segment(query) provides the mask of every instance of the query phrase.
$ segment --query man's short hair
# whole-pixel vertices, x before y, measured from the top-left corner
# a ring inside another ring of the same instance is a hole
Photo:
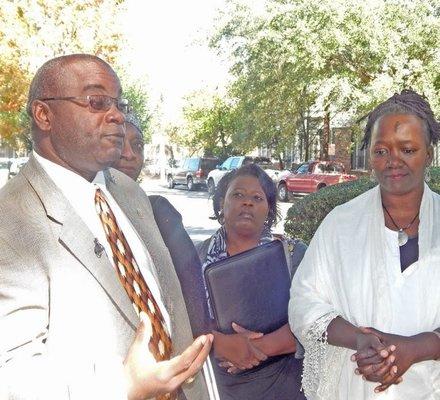
[[[49,97],[54,96],[53,89],[56,88],[64,72],[65,67],[74,61],[89,61],[101,64],[110,70],[114,74],[116,75],[111,66],[106,62],[97,56],[88,54],[71,54],[54,58],[44,63],[37,71],[31,82],[27,102],[26,111],[33,121],[32,108],[32,103],[39,98]]]

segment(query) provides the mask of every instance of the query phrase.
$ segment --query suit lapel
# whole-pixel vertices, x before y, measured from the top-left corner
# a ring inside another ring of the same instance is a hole
[[[105,253],[99,258],[95,253],[95,248],[94,237],[91,232],[72,207],[68,201],[39,163],[31,155],[29,163],[21,170],[39,197],[46,211],[48,218],[61,226],[59,230],[59,239],[61,243],[92,275],[101,286],[118,310],[134,329],[138,326],[139,320],[130,301],[121,284],[113,267]]]
[[[84,223],[75,213],[73,209],[66,214],[59,239],[64,246],[91,274],[101,286],[110,298],[114,305],[135,330],[139,323],[139,319],[116,273],[105,252],[99,257],[95,252],[95,239],[92,234]]]

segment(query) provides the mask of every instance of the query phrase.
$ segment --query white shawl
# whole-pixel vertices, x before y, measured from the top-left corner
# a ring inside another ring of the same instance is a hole
[[[427,361],[414,365],[406,372],[400,385],[394,385],[384,393],[377,395],[373,390],[377,384],[366,382],[354,374],[355,364],[348,359],[354,351],[329,345],[322,339],[331,320],[339,315],[356,326],[371,326],[385,332],[407,335],[433,330],[440,327],[440,196],[432,192],[426,184],[420,210],[419,239],[419,261],[411,265],[402,274],[395,256],[398,251],[397,232],[386,232],[379,186],[372,189],[343,205],[336,207],[324,220],[316,232],[292,282],[289,310],[289,322],[294,333],[305,347],[306,353],[304,364],[303,387],[308,400],[371,399],[409,400],[420,399],[440,399],[440,361]]]

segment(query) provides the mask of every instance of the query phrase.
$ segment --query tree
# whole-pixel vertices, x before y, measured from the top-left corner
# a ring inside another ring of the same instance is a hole
[[[145,89],[138,85],[137,84],[125,86],[124,87],[123,97],[127,99],[135,114],[139,120],[144,138],[146,142],[150,142],[152,133],[151,122],[152,115],[151,114],[148,107],[148,95]]]
[[[219,51],[228,54],[233,62],[232,72],[235,77],[229,96],[246,112],[242,114],[249,138],[257,145],[271,145],[279,154],[283,145],[289,141],[310,145],[309,137],[302,137],[305,115],[312,118],[321,117],[323,123],[321,148],[325,154],[330,124],[350,124],[380,101],[404,87],[411,87],[427,95],[437,113],[440,111],[439,100],[435,94],[440,84],[438,48],[440,44],[440,19],[439,6],[432,0],[394,1],[377,0],[366,2],[362,0],[267,0],[265,12],[256,14],[239,1],[230,1],[217,30],[210,44]],[[310,153],[310,149],[305,149],[304,154]]]
[[[201,150],[206,155],[224,158],[235,152],[240,145],[234,138],[237,138],[241,128],[237,125],[236,108],[232,103],[226,101],[221,97],[217,95],[212,95],[202,92],[196,92],[185,98],[186,104],[183,110],[185,121],[185,125],[181,131],[179,136],[178,143],[188,148],[194,153]]]
[[[124,0],[85,0],[81,1],[61,0],[16,0],[3,2],[0,12],[0,53],[3,55],[7,54],[20,62],[25,69],[33,70],[40,65],[42,61],[64,54],[79,52],[84,52],[98,55],[113,64],[117,61],[117,54],[122,38],[116,23],[118,14],[123,7]]]
[[[124,0],[85,0],[81,1],[61,0],[16,0],[14,1],[3,1],[0,10],[0,66],[0,141],[6,142],[17,148],[26,146],[26,134],[29,128],[24,110],[30,79],[37,67],[50,58],[65,54],[83,52],[97,55],[113,64],[117,62],[118,49],[123,43],[123,38],[118,30],[117,17],[123,6]]]
[[[0,143],[5,143],[17,149],[23,148],[27,148],[29,144],[28,135],[28,119],[24,107],[26,100],[29,81],[28,74],[14,62],[6,59],[7,60],[0,60]]]

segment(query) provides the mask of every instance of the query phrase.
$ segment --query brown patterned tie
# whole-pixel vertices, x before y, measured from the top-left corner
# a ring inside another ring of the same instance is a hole
[[[113,255],[113,259],[120,281],[125,289],[137,312],[144,311],[148,316],[151,322],[152,328],[152,334],[149,344],[149,348],[154,357],[157,361],[169,360],[171,355],[172,347],[171,339],[167,329],[165,323],[162,313],[153,295],[140,272],[133,254],[123,233],[119,227],[115,217],[102,191],[98,188],[95,194],[95,203],[96,209],[104,228],[108,242],[111,247]],[[158,396],[155,398],[159,400],[166,399],[176,399],[175,393]]]

